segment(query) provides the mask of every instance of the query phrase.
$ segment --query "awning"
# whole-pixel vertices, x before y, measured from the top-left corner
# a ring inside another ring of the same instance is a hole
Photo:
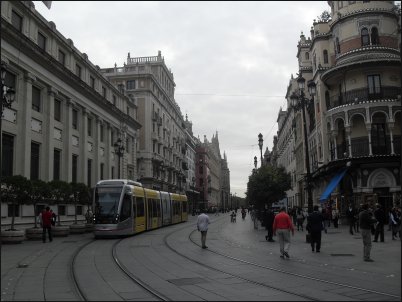
[[[320,198],[320,202],[321,202],[325,200],[330,196],[332,192],[337,186],[340,181],[344,176],[348,168],[344,168],[343,170],[334,176],[322,194]]]

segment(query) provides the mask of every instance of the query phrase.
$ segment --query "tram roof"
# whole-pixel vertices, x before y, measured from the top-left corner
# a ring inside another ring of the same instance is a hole
[[[110,179],[108,180],[104,180],[98,181],[97,185],[128,185],[141,186],[142,188],[142,184],[140,182],[132,181],[134,180],[124,179]]]

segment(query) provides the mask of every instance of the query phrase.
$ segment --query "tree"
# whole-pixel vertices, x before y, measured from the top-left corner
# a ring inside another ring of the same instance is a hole
[[[36,207],[38,203],[43,202],[48,200],[50,196],[51,191],[50,193],[49,187],[47,183],[41,180],[31,180],[30,183],[31,190],[29,191],[30,202],[33,206],[34,210],[34,228],[38,228],[36,216],[38,215]]]
[[[89,204],[90,202],[90,192],[88,187],[83,183],[76,183],[72,182],[71,184],[70,182],[73,204],[74,202],[75,212],[75,220],[74,224],[77,224],[77,204]]]
[[[71,192],[71,188],[70,184],[64,181],[56,180],[52,180],[54,181],[49,182],[50,192],[50,203],[69,203],[70,201]],[[57,217],[58,222],[58,226],[60,226],[61,225],[60,220],[60,216],[58,213]]]
[[[263,210],[266,203],[270,207],[273,203],[278,201],[286,197],[286,190],[291,189],[291,178],[289,173],[287,173],[283,167],[276,167],[269,165],[260,168],[255,172],[249,176],[249,180],[247,186],[247,190],[246,195],[248,200],[259,210]]]
[[[13,231],[17,230],[14,228],[15,220],[15,209],[18,205],[26,203],[29,199],[30,184],[29,180],[25,177],[20,175],[15,175],[11,176],[3,177],[1,184],[1,200],[7,203],[12,205],[12,215],[11,226],[9,230]]]

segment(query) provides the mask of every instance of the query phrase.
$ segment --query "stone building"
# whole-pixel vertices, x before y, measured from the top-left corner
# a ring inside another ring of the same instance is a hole
[[[291,79],[286,96],[288,100],[288,110],[280,113],[278,120],[281,124],[278,131],[277,162],[285,166],[293,174],[292,181],[298,206],[307,207],[306,187],[307,157],[310,171],[313,203],[322,205],[333,204],[343,213],[348,203],[352,203],[357,207],[364,202],[374,203],[379,202],[387,209],[400,202],[401,184],[401,103],[400,10],[390,1],[327,1],[331,8],[330,14],[323,14],[319,20],[314,20],[308,40],[302,33],[298,44],[299,78]],[[296,112],[291,109],[291,97],[293,93],[301,95],[296,83],[301,76],[309,83],[315,83],[316,93],[312,95],[305,91],[307,103],[305,108],[306,120],[300,111]],[[290,155],[288,146],[294,143],[294,153]],[[304,138],[303,126],[305,122],[307,134],[307,142]],[[288,159],[293,157],[295,163]]]
[[[35,9],[34,3],[30,1],[1,1],[1,65],[6,71],[5,84],[16,89],[15,100],[10,108],[5,108],[2,123],[2,175],[21,175],[31,179],[40,179],[45,181],[58,180],[69,182],[81,182],[93,187],[99,179],[118,178],[119,159],[114,150],[113,144],[120,138],[126,151],[121,159],[121,178],[135,177],[133,168],[136,164],[136,141],[141,124],[137,121],[137,106],[132,99],[114,87],[102,74],[99,67],[89,61],[88,56],[76,48],[72,40],[66,38],[56,29],[56,25],[42,17]],[[34,215],[32,207],[18,207],[17,224]],[[73,218],[70,207],[62,205],[55,211],[66,219]],[[2,218],[6,218],[10,206],[2,203],[1,208]]]
[[[122,67],[107,68],[101,69],[102,74],[120,91],[128,96],[138,108],[138,119],[142,126],[139,132],[137,147],[137,155],[136,170],[137,180],[142,183],[145,187],[172,192],[184,192],[186,156],[186,137],[184,120],[180,108],[176,102],[174,96],[175,84],[173,74],[165,64],[164,59],[159,51],[157,56],[132,58],[128,52],[127,61]]]

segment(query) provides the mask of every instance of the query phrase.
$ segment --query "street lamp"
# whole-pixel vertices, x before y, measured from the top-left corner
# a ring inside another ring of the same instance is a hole
[[[258,136],[258,142],[260,150],[261,156],[261,166],[262,168],[263,160],[262,154],[263,140],[263,135],[260,133]]]
[[[309,159],[308,139],[307,137],[306,120],[305,109],[309,104],[309,103],[314,101],[314,97],[316,93],[316,85],[312,79],[308,83],[308,87],[309,93],[312,97],[311,100],[305,97],[304,91],[305,85],[305,79],[300,75],[297,80],[298,85],[299,89],[299,94],[293,93],[290,97],[292,110],[293,109],[295,112],[300,111],[302,112],[303,122],[304,139],[305,153],[306,177],[307,194],[308,202],[308,211],[309,213],[313,211],[313,203],[311,187],[311,179]]]
[[[6,70],[6,63],[2,62],[1,63],[1,82],[2,100],[0,116],[0,179],[2,175],[2,121],[4,108],[11,108],[11,106],[15,98],[15,90],[11,87],[10,87],[5,84]]]
[[[120,169],[121,163],[120,165],[120,160],[124,153],[124,151],[125,149],[122,141],[121,138],[118,138],[117,142],[114,143],[115,154],[118,156],[118,177],[120,180]]]

